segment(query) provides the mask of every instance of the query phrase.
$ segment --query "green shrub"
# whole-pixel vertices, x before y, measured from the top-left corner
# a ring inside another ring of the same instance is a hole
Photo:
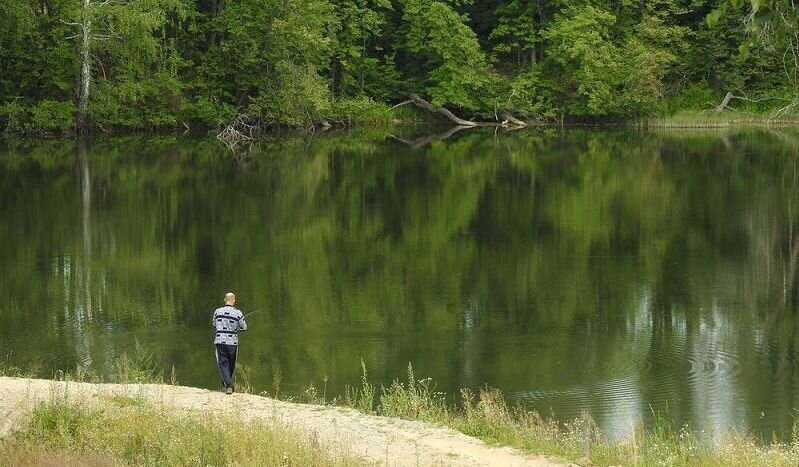
[[[72,102],[67,102],[48,100],[43,100],[31,109],[31,120],[30,124],[34,131],[45,132],[65,133],[71,130],[74,126],[74,115],[76,108]]]
[[[444,393],[436,391],[431,378],[416,380],[412,366],[409,362],[407,373],[407,382],[403,383],[395,379],[388,388],[382,386],[382,393],[379,399],[380,403],[379,412],[383,415],[414,419],[421,419],[433,421],[440,421],[447,416],[447,406]]]
[[[665,101],[664,110],[666,114],[673,114],[679,111],[688,110],[706,110],[714,108],[719,103],[721,98],[711,89],[705,81],[701,81],[688,87],[678,95]]]
[[[0,107],[0,121],[5,122],[5,133],[10,134],[55,134],[59,135],[69,133],[74,127],[74,114],[76,110],[72,102],[49,100],[45,99],[32,106],[23,105],[17,102],[8,103]]]
[[[384,123],[390,123],[392,120],[392,115],[390,109],[387,105],[378,103],[366,96],[350,97],[340,99],[333,104],[328,116],[333,120],[344,122],[350,125]]]
[[[270,88],[261,89],[260,95],[251,99],[247,113],[268,123],[283,126],[307,127],[313,125],[320,117],[328,112],[330,107],[329,92],[326,82],[321,78],[314,67],[309,65],[298,65],[284,59],[275,65],[277,75]]]
[[[128,80],[118,83],[114,83],[107,81],[97,81],[89,108],[90,117],[93,124],[101,129],[120,128],[148,128],[171,127],[177,125],[177,115],[180,110],[182,99],[180,95],[181,84],[176,78],[164,73],[154,75],[152,79],[140,81]]]
[[[181,120],[194,124],[211,128],[215,128],[228,123],[236,116],[237,111],[235,107],[229,103],[221,102],[218,99],[201,96],[194,100],[185,102],[181,109],[179,116]]]

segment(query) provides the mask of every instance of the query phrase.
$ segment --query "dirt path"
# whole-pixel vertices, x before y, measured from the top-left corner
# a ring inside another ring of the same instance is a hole
[[[290,403],[254,395],[244,394],[225,395],[219,392],[187,387],[164,385],[130,385],[57,382],[46,380],[0,377],[0,438],[8,436],[37,402],[67,395],[69,400],[90,402],[102,396],[126,395],[146,398],[149,402],[195,411],[222,411],[279,423],[309,434],[334,450],[347,451],[377,465],[396,466],[565,466],[570,465],[550,457],[526,455],[515,449],[488,446],[481,441],[452,430],[419,422],[367,415],[345,408]]]

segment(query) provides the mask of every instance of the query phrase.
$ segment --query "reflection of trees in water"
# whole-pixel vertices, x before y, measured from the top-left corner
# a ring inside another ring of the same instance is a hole
[[[76,142],[75,149],[76,161],[79,170],[82,230],[82,257],[77,254],[71,257],[81,261],[75,261],[71,268],[75,270],[80,293],[73,307],[73,326],[75,350],[78,358],[78,364],[85,370],[90,370],[93,364],[91,344],[92,340],[92,333],[90,327],[93,319],[92,286],[92,250],[91,209],[91,194],[92,190],[88,151],[86,139],[81,138]]]
[[[678,399],[693,389],[740,384],[735,375],[647,387],[654,374],[685,374],[683,362],[722,347],[735,350],[740,373],[763,371],[768,355],[783,355],[798,342],[793,318],[795,288],[797,183],[795,151],[784,141],[767,134],[687,135],[571,131],[562,135],[526,131],[500,135],[478,131],[425,142],[423,149],[409,151],[382,131],[371,136],[348,132],[312,140],[290,137],[266,141],[249,153],[244,167],[215,142],[130,138],[93,143],[90,157],[80,156],[80,193],[70,192],[64,155],[49,158],[27,148],[1,159],[0,188],[12,213],[32,235],[31,242],[19,240],[21,229],[4,225],[0,239],[20,245],[19,251],[0,253],[12,265],[24,257],[58,257],[86,276],[80,282],[85,309],[111,331],[92,330],[95,361],[132,343],[133,330],[143,341],[164,342],[174,331],[184,337],[164,351],[166,363],[179,362],[178,371],[203,373],[203,355],[205,314],[219,299],[219,291],[234,287],[250,309],[266,309],[250,336],[261,385],[267,388],[274,364],[298,385],[329,374],[337,385],[355,382],[361,355],[379,379],[399,376],[411,359],[421,374],[434,374],[446,387],[489,381],[511,391],[595,384],[621,372],[640,389],[639,400]],[[2,287],[47,282],[36,268],[15,267]],[[747,399],[758,400],[766,390],[790,392],[794,380],[778,378],[769,389],[745,388]],[[26,199],[4,196],[17,190],[11,179],[36,180],[35,195]],[[32,298],[43,309],[68,299],[44,285],[46,298]],[[58,347],[60,327],[45,325],[41,333]],[[794,360],[774,358],[773,373],[787,369]],[[671,408],[690,414],[699,396]],[[79,211],[84,216],[81,233],[68,227]],[[0,323],[12,320],[16,313],[2,313]],[[42,238],[50,224],[55,230],[51,237]],[[753,351],[753,333],[762,343]],[[90,301],[102,299],[102,312]]]

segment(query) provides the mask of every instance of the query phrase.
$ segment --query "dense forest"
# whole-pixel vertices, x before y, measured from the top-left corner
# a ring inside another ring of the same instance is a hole
[[[774,108],[790,105],[795,95],[798,63],[797,15],[790,1],[772,0],[384,0],[5,0],[0,5],[0,127],[7,133],[169,128],[215,128],[244,113],[265,126],[309,126],[325,120],[346,122],[388,119],[390,107],[413,93],[470,118],[495,119],[500,111],[538,122],[627,120],[688,109],[713,109],[729,91],[742,98],[736,104]]]

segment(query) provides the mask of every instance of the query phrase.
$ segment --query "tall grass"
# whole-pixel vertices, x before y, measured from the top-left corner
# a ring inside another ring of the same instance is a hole
[[[464,388],[459,403],[448,403],[444,394],[435,390],[435,383],[429,378],[418,379],[410,364],[407,371],[407,381],[394,380],[388,387],[381,386],[378,393],[369,381],[363,361],[361,387],[349,388],[343,403],[364,412],[415,420],[420,420],[447,426],[490,443],[515,447],[530,453],[554,455],[583,464],[606,466],[616,465],[643,466],[799,466],[799,431],[796,430],[790,442],[759,443],[753,435],[743,432],[732,432],[723,436],[720,440],[695,432],[686,426],[676,426],[667,419],[657,417],[653,426],[645,430],[641,422],[634,428],[632,438],[621,442],[609,440],[586,412],[574,420],[564,423],[541,417],[537,412],[508,404],[499,390],[487,388],[475,392]],[[371,406],[368,401],[370,393],[377,404]]]
[[[317,441],[277,425],[270,425],[258,420],[246,421],[238,417],[211,414],[200,415],[153,407],[142,400],[118,396],[107,400],[98,407],[88,407],[72,404],[64,400],[54,400],[38,406],[33,412],[26,427],[10,440],[0,443],[0,465],[79,465],[184,466],[338,466],[361,465],[360,461],[344,453],[333,453],[319,445]]]
[[[0,376],[11,377],[32,377],[35,373],[35,369],[29,368],[28,370],[24,370],[10,363],[12,362],[13,355],[10,351],[9,353],[5,355],[2,362],[0,362]]]
[[[345,405],[355,408],[366,413],[372,413],[374,408],[375,390],[375,386],[369,383],[365,362],[361,359],[362,376],[360,387],[345,387]]]
[[[649,128],[726,128],[734,126],[757,125],[794,125],[799,124],[799,116],[795,113],[782,115],[778,117],[774,117],[774,112],[722,111],[724,112],[704,111],[681,111],[672,115],[649,118],[634,123],[634,125]]]
[[[79,365],[71,370],[56,370],[52,375],[53,379],[67,381],[98,383],[106,382],[127,384],[134,383],[164,383],[164,372],[156,362],[155,356],[136,340],[133,351],[123,353],[115,358],[110,365],[110,371],[103,375],[98,372],[93,368]],[[10,354],[4,362],[0,362],[0,376],[33,378],[40,373],[35,366],[24,370],[10,364]],[[169,376],[169,383],[176,386],[177,380],[174,366]],[[245,375],[245,382],[249,387],[248,375]]]

